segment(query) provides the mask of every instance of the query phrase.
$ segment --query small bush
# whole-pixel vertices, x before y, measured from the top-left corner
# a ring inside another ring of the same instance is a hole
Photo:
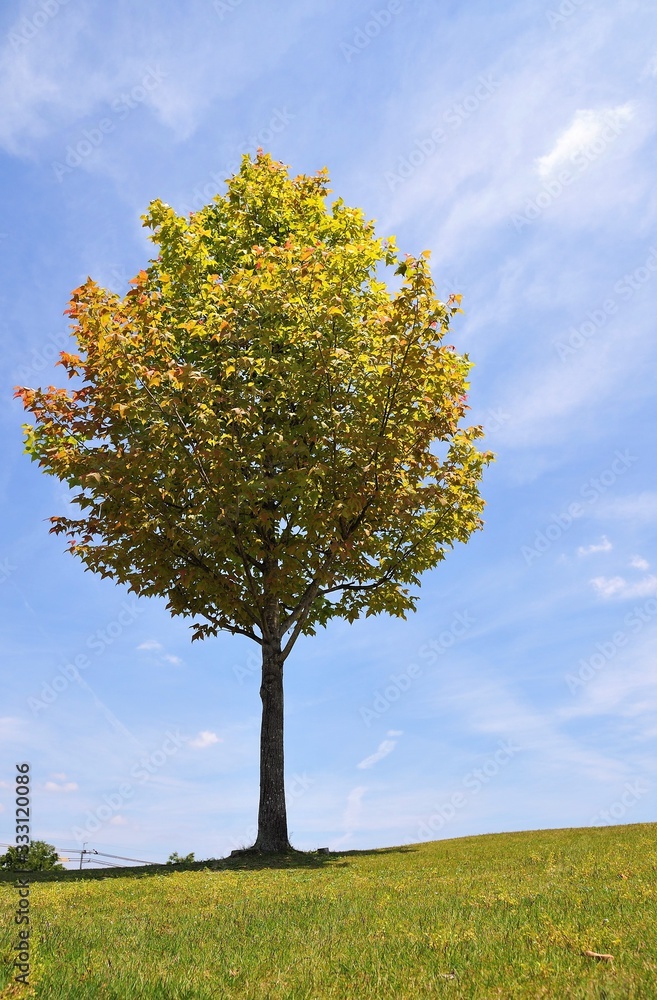
[[[167,864],[172,864],[192,862],[195,860],[194,854],[193,852],[185,856],[180,856],[177,852],[173,852],[169,857]]]

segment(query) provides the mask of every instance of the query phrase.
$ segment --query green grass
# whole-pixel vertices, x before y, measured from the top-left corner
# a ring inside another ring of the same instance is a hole
[[[0,997],[123,1000],[198,1000],[232,998],[267,1000],[358,1000],[404,998],[539,998],[623,1000],[657,999],[657,823],[625,826],[488,835],[376,851],[323,855],[298,855],[267,861],[253,857],[113,874],[84,872],[45,876],[32,884],[32,988],[12,984],[13,913],[17,892],[10,883],[1,883]],[[586,949],[614,955],[611,963],[582,955]]]

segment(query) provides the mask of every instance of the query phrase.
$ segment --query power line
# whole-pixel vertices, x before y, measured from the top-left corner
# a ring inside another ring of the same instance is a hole
[[[143,861],[145,860],[112,855],[104,852],[99,852],[95,850],[91,851],[88,850],[81,853],[93,854],[113,858],[120,860],[132,861],[140,864],[149,865],[159,864],[157,862]],[[73,849],[67,852],[72,853],[75,851],[79,853],[79,849]]]
[[[104,852],[100,852],[94,849],[78,849],[80,848],[68,849],[54,847],[58,855],[77,853],[81,855],[93,855],[134,862],[138,864],[149,865],[156,865],[160,862],[153,862],[121,856],[117,856]],[[14,847],[17,845],[0,842],[0,847]],[[108,863],[99,861],[99,863],[109,864]]]

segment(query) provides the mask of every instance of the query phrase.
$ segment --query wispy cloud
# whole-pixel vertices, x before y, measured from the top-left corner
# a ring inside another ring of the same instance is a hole
[[[657,76],[657,52],[648,61],[641,72],[640,79],[643,79]]]
[[[635,583],[630,583],[620,576],[608,578],[603,576],[593,578],[590,582],[601,597],[606,598],[616,597],[624,599],[649,596],[657,593],[657,576],[651,575]]]
[[[331,850],[337,850],[347,844],[360,825],[362,813],[362,802],[364,794],[367,790],[367,786],[360,785],[355,787],[349,792],[342,820],[344,832],[342,836],[332,841],[331,846]]]
[[[10,716],[0,717],[0,739],[7,740],[16,740],[24,727],[24,723],[21,718]]]
[[[189,745],[195,748],[203,749],[223,741],[224,740],[215,733],[211,731],[201,731],[194,739],[190,740]]]
[[[66,793],[79,790],[79,785],[75,782],[57,782],[48,780],[44,783],[44,789],[49,792],[54,792],[58,793],[62,792]]]
[[[614,519],[643,524],[657,522],[657,492],[644,491],[639,494],[625,496],[607,500],[600,503],[595,512],[595,516],[604,519]]]
[[[397,744],[397,740],[388,739],[381,742],[378,748],[375,752],[358,763],[357,767],[360,769],[368,769],[372,767],[381,760],[390,754],[395,748]],[[388,735],[402,735],[402,731],[395,731],[388,731]]]
[[[155,26],[146,13],[123,4],[126,16],[106,17],[99,7],[92,14],[84,5],[66,4],[25,46],[12,45],[11,36],[21,30],[21,18],[14,24],[0,53],[0,98],[4,110],[0,124],[0,146],[16,155],[33,155],[36,146],[76,122],[92,115],[102,118],[117,100],[140,84],[145,73],[156,64],[165,79],[144,101],[152,116],[151,126],[166,126],[174,143],[188,140],[216,101],[235,99],[245,87],[273,70],[280,58],[297,42],[307,21],[318,14],[297,1],[284,10],[262,8],[250,30],[251,58],[247,59],[209,3],[198,18],[170,3],[162,13],[168,24]],[[88,39],[95,31],[112,43],[89,54]],[[233,27],[246,16],[246,10],[235,12]],[[212,64],[220,68],[208,75],[207,67]],[[118,61],[108,53],[121,50]],[[150,45],[142,40],[148,32]]]
[[[549,153],[538,158],[536,162],[537,171],[541,178],[548,178],[570,163],[577,154],[588,147],[595,147],[595,143],[603,143],[606,130],[615,126],[623,126],[630,122],[636,113],[631,103],[612,108],[600,109],[585,109],[577,111],[572,122],[557,139],[555,145]]]
[[[602,536],[601,542],[597,544],[592,544],[588,546],[580,546],[577,550],[577,556],[584,556],[596,553],[611,551],[613,547],[606,536]]]
[[[476,734],[484,733],[515,741],[525,752],[530,767],[536,768],[536,772],[575,775],[586,781],[607,782],[611,776],[620,777],[626,774],[625,764],[610,753],[601,752],[578,739],[577,735],[563,731],[559,706],[541,708],[533,703],[526,704],[511,691],[509,681],[500,673],[483,683],[477,673],[461,663],[458,678],[446,680],[443,689],[437,691],[440,711],[449,713],[450,718],[460,717],[460,726]]]
[[[657,677],[654,668],[655,626],[654,620],[632,647],[621,650],[616,658],[602,669],[591,683],[582,685],[576,697],[558,709],[559,718],[568,721],[582,717],[607,716],[618,720],[624,732],[623,743],[629,732],[633,743],[641,743],[656,738],[655,719],[657,712]]]
[[[646,570],[650,567],[648,561],[644,558],[637,555],[631,556],[630,565],[632,567],[641,570]]]
[[[141,651],[161,654],[158,658],[160,662],[164,661],[178,667],[184,663],[183,659],[174,654],[163,652],[166,646],[154,639],[148,639],[138,645],[136,648]]]
[[[593,578],[590,582],[599,595],[603,597],[610,597],[620,593],[627,585],[625,579],[619,576],[609,578],[601,576]]]

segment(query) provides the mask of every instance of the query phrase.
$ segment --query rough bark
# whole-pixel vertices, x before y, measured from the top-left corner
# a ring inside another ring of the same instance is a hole
[[[262,710],[260,757],[260,797],[258,819],[258,835],[253,849],[268,852],[286,851],[291,849],[288,837],[284,777],[284,712],[283,689],[283,661],[280,638],[270,638],[263,646],[262,681],[260,691]]]

